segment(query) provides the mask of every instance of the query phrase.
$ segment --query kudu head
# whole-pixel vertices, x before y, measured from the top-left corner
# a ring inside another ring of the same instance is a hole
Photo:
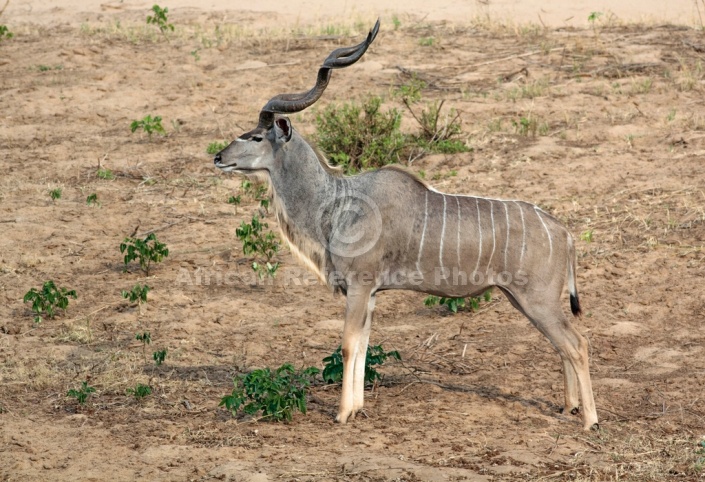
[[[277,159],[284,159],[276,154],[287,147],[295,133],[288,117],[279,114],[285,114],[299,112],[312,105],[320,98],[327,86],[331,77],[332,69],[343,68],[351,65],[361,58],[378,33],[379,19],[363,42],[356,46],[336,49],[327,58],[319,69],[316,84],[310,91],[296,94],[281,94],[274,97],[260,111],[258,127],[242,135],[214,156],[215,166],[226,172],[234,172],[251,175],[255,175],[263,171],[270,172],[276,167]]]

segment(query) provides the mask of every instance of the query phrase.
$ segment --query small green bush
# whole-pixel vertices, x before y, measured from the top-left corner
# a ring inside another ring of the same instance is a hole
[[[474,312],[478,310],[482,301],[490,302],[492,298],[492,291],[487,289],[481,297],[459,298],[445,297],[429,296],[424,299],[424,304],[429,307],[434,306],[438,304],[445,305],[451,312],[456,313],[467,306]]]
[[[223,406],[235,416],[241,408],[246,413],[252,415],[261,412],[263,418],[279,421],[290,421],[296,410],[306,414],[306,391],[313,379],[320,371],[313,366],[298,371],[290,364],[284,364],[273,372],[268,368],[255,370],[248,374],[240,376],[234,380],[234,388],[231,394],[223,397],[218,406]]]
[[[140,400],[144,398],[152,393],[151,387],[147,385],[139,384],[134,388],[128,388],[126,391],[127,394],[135,397],[135,399]]]
[[[207,154],[213,155],[219,152],[229,145],[225,142],[221,142],[215,141],[217,142],[210,142],[206,150]]]
[[[148,276],[151,263],[158,263],[169,255],[169,251],[165,244],[158,241],[154,233],[151,233],[143,239],[139,239],[127,237],[120,245],[120,252],[125,254],[124,259],[124,264],[127,265],[134,260],[139,260],[140,267]]]
[[[153,15],[149,15],[146,20],[147,24],[151,24],[157,26],[162,34],[166,37],[166,31],[174,31],[174,25],[169,23],[168,22],[168,8],[166,7],[162,8],[155,4],[152,8]]]
[[[52,200],[55,201],[58,199],[60,199],[62,195],[62,189],[60,188],[56,188],[49,191],[49,194]]]
[[[136,132],[136,130],[141,129],[148,134],[149,139],[151,139],[153,133],[157,133],[162,135],[166,135],[166,132],[162,125],[162,120],[161,116],[157,116],[153,117],[150,115],[148,115],[141,120],[136,120],[131,123],[130,128],[132,133]]]
[[[415,113],[411,106],[411,102],[405,97],[401,97],[404,103],[421,128],[421,133],[412,136],[413,142],[424,149],[432,152],[449,154],[462,152],[466,152],[470,150],[462,140],[457,137],[461,134],[460,115],[455,109],[450,109],[446,115],[442,117],[441,113],[444,101],[428,103],[426,108],[422,109],[419,116]]]
[[[106,168],[99,168],[96,173],[97,177],[104,180],[111,180],[115,177],[113,173],[110,169]]]
[[[96,193],[93,193],[86,197],[86,204],[89,206],[100,206],[100,202],[98,201],[98,197]]]
[[[331,105],[317,115],[316,120],[317,132],[315,137],[318,145],[329,157],[332,164],[340,166],[349,174],[398,162],[406,144],[406,137],[400,130],[401,114],[397,109],[381,110],[382,99],[378,97],[371,97],[361,105],[354,103],[348,103],[341,105]]]
[[[40,290],[33,288],[26,293],[23,299],[25,303],[32,302],[32,309],[36,314],[34,321],[36,323],[41,323],[42,319],[41,314],[44,313],[50,318],[54,318],[57,308],[65,311],[69,303],[69,297],[77,300],[77,295],[75,290],[69,290],[65,288],[58,288],[53,281],[46,281]]]
[[[0,25],[0,41],[1,41],[5,39],[11,39],[14,35],[8,28],[6,25]]]
[[[261,278],[266,274],[267,276],[274,277],[279,266],[279,263],[271,263],[273,257],[279,250],[281,246],[279,241],[274,233],[270,231],[264,235],[264,230],[268,227],[267,223],[261,222],[258,216],[254,215],[252,219],[251,223],[242,222],[240,226],[236,230],[236,235],[243,243],[243,252],[246,256],[253,255],[252,268]]]
[[[157,367],[164,363],[165,360],[167,355],[167,349],[163,349],[158,351],[153,352],[153,358]]]
[[[142,286],[137,283],[130,291],[124,290],[121,291],[121,296],[126,299],[127,299],[132,303],[137,303],[139,304],[147,302],[147,297],[149,290],[150,292],[151,287],[147,285]]]
[[[79,389],[70,389],[67,393],[67,397],[75,398],[80,405],[84,405],[86,402],[90,394],[96,392],[95,388],[88,385],[88,380],[84,381]]]

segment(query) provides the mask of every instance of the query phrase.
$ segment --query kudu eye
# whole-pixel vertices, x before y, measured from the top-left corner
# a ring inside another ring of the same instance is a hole
[[[256,142],[260,142],[264,139],[260,136],[253,136],[251,139]]]

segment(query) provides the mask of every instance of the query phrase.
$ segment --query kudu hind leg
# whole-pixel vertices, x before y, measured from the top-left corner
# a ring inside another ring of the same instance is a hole
[[[564,376],[564,410],[575,414],[579,405],[578,395],[582,401],[584,429],[589,430],[598,423],[591,383],[589,368],[588,345],[587,340],[574,328],[561,309],[558,299],[553,306],[547,306],[545,297],[535,299],[530,301],[518,298],[507,291],[503,290],[515,307],[525,315],[552,344],[558,352],[562,360]]]
[[[578,407],[576,387],[582,402],[584,429],[588,430],[597,425],[598,421],[594,400],[589,369],[588,342],[573,326],[559,307],[555,308],[532,309],[532,313],[527,313],[539,330],[546,336],[556,349],[561,357],[564,366],[565,398],[565,409],[575,413],[574,409]]]
[[[340,423],[345,423],[349,420],[354,419],[356,412],[362,407],[364,392],[356,397],[356,388],[359,392],[364,386],[364,366],[366,354],[367,336],[369,336],[369,330],[366,324],[368,320],[368,305],[370,301],[370,292],[360,292],[349,288],[347,295],[345,322],[342,341],[343,375],[341,399],[336,421]],[[362,380],[355,382],[361,372]],[[360,353],[364,341],[364,352]],[[356,367],[362,364],[362,369]]]

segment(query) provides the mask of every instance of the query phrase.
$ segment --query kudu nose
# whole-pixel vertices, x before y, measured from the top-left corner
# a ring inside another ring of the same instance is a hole
[[[214,160],[214,164],[217,165],[221,163],[222,159],[221,153],[219,153],[215,155]]]

